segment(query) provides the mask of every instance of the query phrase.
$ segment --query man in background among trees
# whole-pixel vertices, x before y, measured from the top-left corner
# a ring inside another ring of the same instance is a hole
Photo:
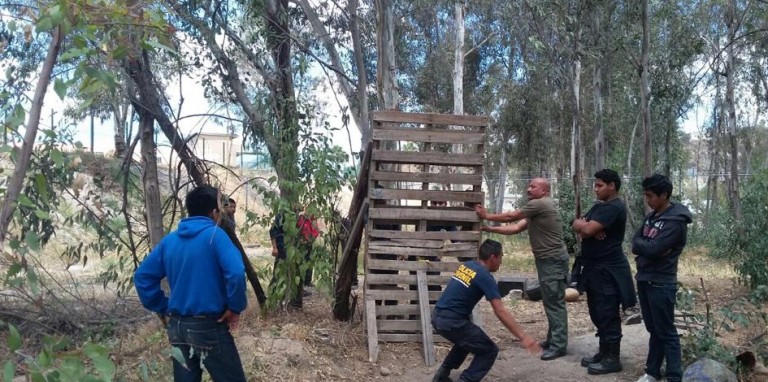
[[[666,359],[666,377],[668,382],[678,382],[682,380],[682,368],[680,340],[674,322],[674,313],[676,302],[678,260],[687,241],[687,225],[692,222],[691,212],[684,206],[670,202],[673,185],[666,177],[656,174],[643,180],[642,185],[645,201],[652,210],[645,218],[644,223],[635,234],[632,241],[632,251],[636,256],[637,272],[636,276],[638,292],[643,320],[647,330],[650,334],[645,373],[637,382],[656,382],[662,379],[661,370],[662,363]]]
[[[185,200],[188,217],[181,220],[176,231],[169,234],[153,249],[136,270],[134,280],[138,295],[144,307],[163,316],[170,316],[167,329],[170,344],[179,349],[186,365],[173,358],[174,381],[200,381],[202,376],[201,364],[205,366],[214,381],[246,381],[240,358],[231,333],[237,327],[240,313],[247,307],[245,276],[245,269],[240,252],[221,228],[217,226],[222,216],[221,196],[217,188],[209,186],[199,186],[190,191]],[[168,298],[160,287],[162,278],[167,278],[172,293]]]
[[[530,181],[527,191],[529,201],[521,209],[506,213],[490,214],[481,206],[476,206],[475,211],[481,219],[499,222],[509,222],[514,224],[495,227],[483,226],[481,230],[508,235],[517,234],[527,229],[538,275],[544,308],[548,322],[547,339],[540,344],[544,349],[541,360],[552,360],[565,355],[568,342],[568,331],[567,310],[565,302],[565,292],[567,280],[569,256],[563,241],[563,233],[562,220],[550,195],[550,182],[543,178],[536,178]]]
[[[582,272],[579,289],[587,292],[589,315],[596,328],[599,341],[599,350],[594,356],[582,358],[581,365],[588,368],[588,374],[604,374],[622,371],[620,360],[620,345],[622,334],[620,310],[621,305],[625,309],[636,305],[636,297],[629,264],[622,248],[625,233],[627,216],[626,207],[618,194],[621,186],[621,180],[618,174],[609,168],[595,172],[594,190],[598,200],[591,208],[584,217],[574,220],[572,227],[575,233],[582,237]]]

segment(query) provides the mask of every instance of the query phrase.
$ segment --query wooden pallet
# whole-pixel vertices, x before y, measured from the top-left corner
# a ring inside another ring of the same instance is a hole
[[[365,240],[365,302],[370,361],[378,359],[378,342],[423,342],[425,362],[430,366],[435,362],[433,343],[444,339],[432,331],[430,317],[434,303],[440,296],[443,288],[461,261],[476,257],[481,239],[480,222],[472,206],[483,202],[484,196],[481,187],[483,176],[483,151],[488,121],[486,117],[404,113],[393,110],[373,113],[373,129],[368,182],[368,204]]]

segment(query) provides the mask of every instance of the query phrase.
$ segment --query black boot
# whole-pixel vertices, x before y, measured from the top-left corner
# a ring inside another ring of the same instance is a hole
[[[597,353],[591,356],[583,357],[581,360],[581,367],[589,367],[591,364],[600,362],[603,358],[605,354],[606,350],[604,342],[600,341],[599,345],[599,349]]]
[[[588,374],[608,374],[622,371],[622,366],[620,360],[620,342],[616,343],[610,343],[606,344],[606,352],[603,358],[599,363],[591,364],[588,367]]]
[[[453,382],[450,376],[451,369],[443,365],[441,365],[436,372],[432,380],[432,382]]]

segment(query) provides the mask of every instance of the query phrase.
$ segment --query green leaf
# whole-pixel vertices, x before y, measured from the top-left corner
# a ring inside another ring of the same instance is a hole
[[[68,86],[66,82],[58,78],[56,78],[54,82],[54,89],[57,94],[61,100],[64,100],[66,96]]]
[[[34,251],[38,251],[40,248],[39,242],[39,238],[38,234],[32,231],[28,231],[26,234],[25,240],[29,248]]]
[[[13,130],[24,123],[26,117],[26,113],[24,109],[21,104],[17,104],[14,109],[10,117],[7,121],[8,124]]]
[[[142,381],[148,382],[150,380],[149,378],[148,369],[145,363],[142,363],[139,368],[140,370],[140,375],[142,379]]]
[[[4,365],[3,370],[4,381],[13,381],[15,374],[16,365],[10,360],[7,360]]]
[[[6,278],[9,279],[13,278],[15,276],[21,272],[23,268],[21,264],[22,263],[13,263],[9,268],[6,274]]]
[[[188,369],[188,367],[186,363],[186,360],[180,348],[176,346],[172,346],[171,353],[172,358],[178,362],[181,366],[187,369]]]
[[[50,153],[51,160],[58,166],[60,166],[64,163],[64,159],[63,155],[61,151],[56,149],[52,149]]]
[[[38,33],[41,32],[46,32],[52,29],[53,27],[53,23],[50,17],[43,17],[39,19],[38,20],[38,21],[35,28]]]
[[[26,207],[33,208],[37,207],[36,206],[27,196],[22,194],[23,195],[19,195],[18,201],[19,205]]]
[[[29,268],[27,272],[27,279],[29,283],[30,289],[31,289],[34,296],[38,296],[40,291],[39,286],[39,280],[37,275],[35,271],[31,268]]]
[[[164,50],[172,54],[173,55],[178,55],[177,51],[174,49],[168,46],[156,41],[152,40],[146,40],[142,42],[143,47],[148,49],[149,48],[153,48],[157,50]]]
[[[21,337],[18,331],[14,325],[8,324],[9,332],[7,342],[10,352],[13,353],[21,347],[22,341]]]
[[[36,190],[46,204],[48,204],[49,198],[48,192],[48,188],[45,176],[41,173],[37,173],[35,176],[35,182]]]
[[[35,214],[39,219],[44,220],[50,220],[50,216],[49,213],[46,212],[38,209],[39,210],[35,210]]]
[[[86,354],[93,362],[94,367],[99,371],[104,381],[108,382],[113,380],[115,372],[115,365],[109,357],[107,348],[106,347],[94,344],[87,344],[84,349]]]

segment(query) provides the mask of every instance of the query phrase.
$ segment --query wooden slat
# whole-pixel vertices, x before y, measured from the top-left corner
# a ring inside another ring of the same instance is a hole
[[[485,139],[485,134],[477,131],[459,130],[448,131],[446,130],[431,130],[407,128],[400,128],[396,129],[373,129],[373,140],[379,140],[402,141],[440,143],[457,144],[483,144]]]
[[[378,357],[379,349],[378,341],[379,343],[377,328],[376,316],[375,309],[376,311],[375,301],[371,300],[366,300],[366,315],[367,331],[369,355],[369,362],[376,362]]]
[[[473,126],[484,127],[488,125],[488,118],[483,116],[457,115],[452,115],[429,113],[408,113],[391,110],[373,111],[373,122],[380,122],[409,123],[441,125],[450,125]]]
[[[421,334],[390,333],[383,333],[379,335],[380,342],[417,342],[421,341]],[[443,343],[450,342],[443,337],[438,335],[434,335],[434,342],[438,342]]]
[[[470,257],[477,254],[477,249],[464,250],[458,251],[443,251],[434,249],[430,249],[407,247],[384,247],[371,244],[369,247],[369,254],[376,255],[395,255],[412,257],[419,256],[451,257]]]
[[[438,201],[460,202],[483,203],[484,197],[483,192],[459,191],[422,190],[387,189],[380,188],[369,188],[369,198],[379,200],[415,200]]]
[[[393,270],[415,271],[422,270],[438,272],[453,272],[458,268],[459,262],[448,262],[444,261],[440,262],[430,261],[408,261],[386,260],[373,259],[367,258],[368,269]]]
[[[435,152],[413,152],[390,150],[373,150],[372,159],[382,163],[424,164],[428,164],[440,166],[481,166],[483,163],[483,154],[459,154]]]
[[[406,274],[368,274],[366,277],[366,281],[371,285],[385,284],[387,285],[396,284],[400,285],[407,284],[415,285],[417,281],[416,275]],[[444,275],[427,275],[427,281],[432,285],[445,285],[450,279],[452,275],[446,274]]]
[[[419,296],[420,316],[420,320],[422,335],[422,342],[424,358],[427,366],[432,366],[435,362],[434,346],[431,322],[430,306],[428,296],[426,274],[424,271],[417,271],[417,288]]]
[[[415,290],[391,290],[369,289],[365,289],[365,300],[413,300],[418,300],[418,292]],[[438,300],[442,293],[442,291],[429,291],[428,294],[429,300],[434,301]]]
[[[374,208],[369,208],[369,219],[425,220],[434,221],[467,222],[478,222],[479,218],[474,211],[453,210],[430,210],[418,208]]]
[[[455,231],[449,232],[445,231],[433,232],[404,231],[386,230],[374,230],[376,229],[368,231],[368,236],[372,238],[400,239],[413,240],[440,240],[463,241],[468,241],[476,243],[478,245],[481,238],[481,231]]]
[[[371,179],[377,181],[402,182],[418,182],[446,184],[456,184],[477,186],[479,191],[482,180],[482,174],[443,174],[423,172],[403,172],[381,171],[371,171]]]
[[[418,305],[414,304],[401,303],[396,305],[377,305],[377,314],[379,317],[394,316],[402,316],[402,317],[419,314],[420,309]],[[433,309],[434,304],[430,305]]]
[[[461,242],[453,243],[449,241],[421,240],[371,240],[370,244],[382,250],[387,248],[398,247],[406,247],[435,250],[442,252],[469,251],[467,250],[476,251],[478,248],[476,243],[469,243]]]
[[[423,329],[419,320],[386,320],[378,319],[377,324],[378,331],[383,332],[410,332],[412,333],[419,332]]]

